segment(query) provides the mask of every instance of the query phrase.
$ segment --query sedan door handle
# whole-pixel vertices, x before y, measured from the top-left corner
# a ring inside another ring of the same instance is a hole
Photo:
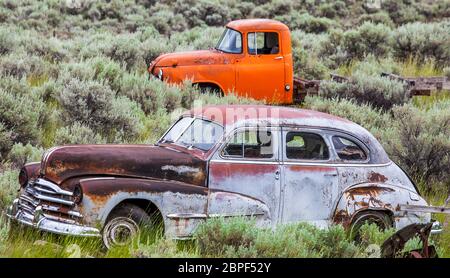
[[[275,60],[279,60],[283,59],[283,56],[278,56],[273,59]]]

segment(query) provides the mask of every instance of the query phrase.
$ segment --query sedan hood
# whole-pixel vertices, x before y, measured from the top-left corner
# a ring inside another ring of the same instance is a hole
[[[149,178],[173,180],[203,186],[205,183],[206,162],[192,155],[169,148],[150,145],[69,145],[71,146],[56,147],[49,150],[44,154],[41,165],[41,174],[47,179],[59,184],[70,178],[88,176],[119,176]]]
[[[192,51],[172,53],[165,54],[161,55],[152,63],[154,66],[165,67],[188,66],[191,65],[201,65],[224,64],[228,64],[232,61],[223,54],[223,53],[216,50],[201,50],[197,51]]]

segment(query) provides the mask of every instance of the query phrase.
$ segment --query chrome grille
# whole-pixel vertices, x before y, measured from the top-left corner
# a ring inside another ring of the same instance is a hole
[[[41,178],[31,181],[27,184],[19,198],[19,205],[22,210],[31,215],[35,215],[37,209],[42,210],[42,216],[46,217],[46,218],[71,224],[75,224],[79,222],[82,216],[80,212],[73,209],[75,204],[72,200],[72,192],[67,191],[60,188],[55,184]]]

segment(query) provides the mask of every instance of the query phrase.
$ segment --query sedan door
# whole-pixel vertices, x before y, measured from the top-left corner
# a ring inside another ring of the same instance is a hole
[[[334,207],[334,202],[338,194],[338,181],[337,168],[328,162],[330,159],[331,151],[326,142],[326,138],[322,136],[320,132],[316,130],[294,129],[287,129],[283,128],[282,136],[283,140],[283,162],[282,171],[283,175],[282,194],[282,222],[287,223],[293,222],[306,221],[321,227],[328,226],[330,217]]]
[[[266,225],[274,225],[278,222],[280,198],[280,175],[279,144],[280,130],[273,128],[256,128],[246,127],[234,131],[209,162],[209,186],[208,213],[209,217],[220,216],[255,216],[258,223]]]

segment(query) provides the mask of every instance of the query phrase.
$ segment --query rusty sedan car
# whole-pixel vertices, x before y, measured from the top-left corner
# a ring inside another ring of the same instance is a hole
[[[291,222],[307,222],[324,228],[339,222],[351,231],[357,231],[365,221],[378,224],[381,228],[393,227],[400,229],[412,223],[430,223],[432,214],[423,210],[409,211],[404,206],[427,207],[426,203],[409,177],[390,159],[377,140],[364,128],[347,120],[319,112],[285,107],[254,105],[234,105],[230,106],[211,106],[196,108],[184,113],[170,128],[155,145],[72,145],[52,148],[44,154],[41,162],[24,165],[19,177],[20,193],[9,209],[8,217],[23,224],[54,233],[81,236],[101,236],[106,246],[125,244],[131,236],[139,233],[143,223],[151,223],[150,215],[160,219],[165,236],[178,239],[191,237],[199,224],[207,218],[243,216],[253,217],[258,225],[269,227]],[[439,226],[436,221],[433,230],[438,233]]]

